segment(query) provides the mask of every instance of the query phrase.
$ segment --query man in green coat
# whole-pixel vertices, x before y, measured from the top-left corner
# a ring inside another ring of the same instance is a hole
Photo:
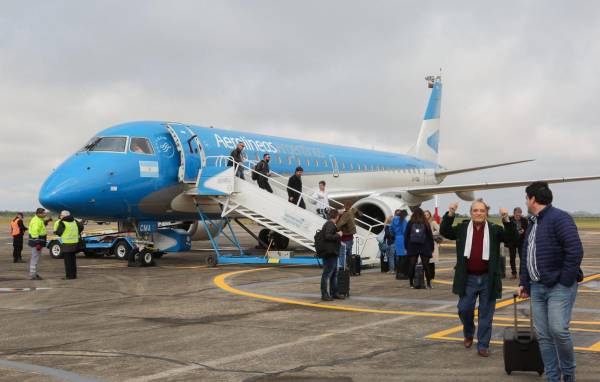
[[[477,347],[479,356],[489,357],[489,347],[492,331],[492,324],[496,300],[502,296],[502,289],[500,259],[500,242],[511,244],[518,240],[518,233],[514,224],[509,221],[508,210],[504,208],[499,209],[504,227],[488,222],[489,207],[480,199],[472,203],[470,211],[471,219],[453,226],[456,211],[458,207],[458,203],[452,203],[443,218],[440,228],[441,235],[451,240],[456,240],[456,253],[457,257],[453,285],[453,293],[459,295],[458,313],[463,325],[464,345],[467,349],[472,346],[475,328],[474,322],[476,301],[479,297],[478,316]]]

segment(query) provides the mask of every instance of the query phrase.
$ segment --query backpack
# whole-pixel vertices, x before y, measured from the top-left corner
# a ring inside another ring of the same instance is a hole
[[[257,173],[262,167],[262,165],[259,169],[259,165],[261,165],[261,162],[260,162],[256,164],[253,169],[254,170],[251,175],[251,179],[255,181],[257,181],[259,179],[259,175]]]
[[[411,227],[410,238],[410,242],[413,243],[417,244],[421,244],[425,243],[426,237],[426,228],[424,224],[420,223],[414,223]]]
[[[325,247],[325,240],[324,233],[322,229],[318,230],[317,230],[314,236],[314,245],[316,253],[317,258],[322,258],[324,253]]]

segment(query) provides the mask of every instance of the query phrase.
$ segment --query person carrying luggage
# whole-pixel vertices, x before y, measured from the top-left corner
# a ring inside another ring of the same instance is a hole
[[[331,301],[334,299],[342,299],[346,298],[338,293],[337,278],[337,269],[338,257],[340,250],[340,244],[342,233],[337,231],[336,224],[340,218],[337,210],[333,209],[329,213],[329,218],[325,223],[321,229],[321,233],[323,242],[323,247],[318,256],[323,259],[323,271],[321,279],[321,293],[323,301]]]
[[[404,243],[406,250],[406,255],[408,260],[409,284],[412,289],[414,287],[415,267],[416,267],[418,258],[420,258],[427,283],[427,288],[431,290],[431,277],[429,264],[434,248],[433,234],[422,209],[416,206],[406,228],[404,235]]]
[[[548,382],[563,381],[568,382],[575,381],[575,355],[569,326],[578,288],[578,282],[583,281],[583,274],[580,268],[584,253],[580,237],[572,217],[566,212],[557,208],[552,205],[553,195],[546,182],[534,182],[526,188],[526,201],[531,221],[526,231],[521,260],[521,271],[519,293],[523,299],[531,296],[534,326],[539,340],[540,350]]]
[[[458,203],[452,203],[443,218],[440,228],[441,235],[450,240],[456,240],[456,263],[452,291],[459,296],[458,313],[463,326],[464,346],[469,349],[472,345],[475,332],[475,305],[479,298],[478,314],[477,347],[479,356],[489,357],[489,347],[492,331],[492,323],[495,310],[496,299],[502,298],[502,283],[500,265],[500,242],[511,243],[518,239],[518,235],[515,225],[509,222],[508,209],[500,208],[503,227],[487,221],[489,208],[482,199],[478,199],[471,204],[470,212],[471,218],[453,226]]]
[[[528,222],[526,218],[522,216],[522,211],[520,207],[516,207],[513,212],[513,216],[509,219],[516,225],[519,235],[519,240],[512,245],[506,246],[509,250],[510,263],[511,269],[512,279],[517,279],[517,275],[521,273],[517,272],[516,259],[518,253],[519,263],[521,262],[522,254],[522,246],[527,228]]]

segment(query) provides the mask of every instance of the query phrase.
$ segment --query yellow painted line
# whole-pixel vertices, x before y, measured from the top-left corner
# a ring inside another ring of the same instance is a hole
[[[434,333],[425,337],[425,338],[430,339],[446,339],[448,335],[458,332],[458,331],[462,330],[463,326],[461,325],[457,325],[459,326],[452,327],[448,329],[437,332]]]
[[[600,341],[596,343],[588,348],[589,350],[596,351],[600,352]]]
[[[259,268],[253,269],[230,272],[217,276],[213,279],[213,283],[221,289],[233,294],[263,300],[280,303],[298,305],[313,308],[342,311],[351,312],[372,313],[394,315],[404,315],[424,317],[440,317],[457,319],[455,318],[459,317],[455,314],[411,311],[387,310],[366,308],[353,307],[340,305],[333,305],[313,303],[307,301],[290,299],[286,298],[271,296],[258,293],[244,291],[233,287],[226,282],[227,278],[247,273],[261,271],[275,268]]]
[[[453,282],[445,280],[443,280],[433,279],[432,282],[435,283],[447,285],[453,285]]]
[[[189,266],[178,266],[174,265],[176,266],[158,266],[158,268],[171,269],[194,269],[209,268],[208,265]],[[215,268],[216,270],[216,267],[212,267]]]
[[[600,278],[600,273],[596,273],[598,274],[595,274],[585,277],[584,278],[580,283],[580,284],[584,283]]]

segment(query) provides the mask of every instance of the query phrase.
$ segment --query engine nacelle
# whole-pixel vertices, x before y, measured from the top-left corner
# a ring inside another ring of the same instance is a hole
[[[352,206],[364,214],[373,218],[380,222],[384,222],[387,216],[393,215],[396,209],[408,209],[408,204],[401,199],[389,196],[374,196],[360,199]],[[366,217],[364,217],[359,219],[369,224],[373,225],[376,224]],[[380,226],[373,229],[374,233],[378,233],[384,228]]]
[[[401,199],[406,205],[411,206],[418,206],[424,202],[433,198],[432,196],[419,196],[412,194],[408,191],[404,191],[399,193],[399,195]]]
[[[196,221],[192,223],[184,223],[188,227],[183,227],[187,232],[189,234],[192,241],[196,241],[209,240],[208,234],[204,224],[200,224]],[[211,235],[215,235],[218,232],[221,221],[216,221],[214,222],[209,222],[208,224]]]
[[[456,192],[456,195],[461,199],[465,201],[474,201],[476,197],[475,198],[475,193],[472,191],[463,191],[459,192]]]

